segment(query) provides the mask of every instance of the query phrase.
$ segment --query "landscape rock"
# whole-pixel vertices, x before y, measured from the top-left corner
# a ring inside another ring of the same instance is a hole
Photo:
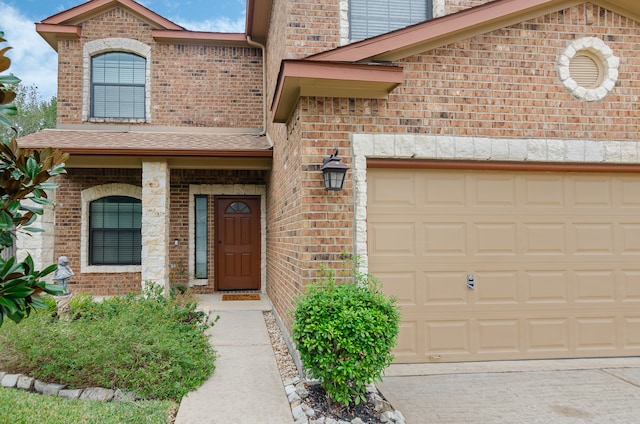
[[[42,394],[47,386],[47,383],[43,382],[39,380],[36,380],[34,384],[34,387],[37,392]]]
[[[115,391],[111,389],[107,389],[98,387],[91,387],[93,388],[88,388],[84,390],[80,398],[82,400],[87,400],[102,401],[107,402],[112,400],[115,395]]]
[[[304,420],[308,420],[307,416],[302,406],[303,405],[299,405],[292,408],[292,412],[294,420],[296,421],[304,419]]]
[[[114,394],[113,401],[120,402],[132,402],[137,401],[143,399],[137,393],[129,391],[130,392],[125,392],[119,389],[116,389]]]
[[[65,386],[67,385],[58,384],[50,383],[52,384],[47,384],[44,388],[42,394],[52,396],[58,396],[59,392],[67,387]]]
[[[83,389],[63,389],[58,392],[58,396],[64,398],[76,400],[79,399],[83,391]]]
[[[22,375],[20,374],[5,374],[2,379],[1,383],[2,387],[9,388],[15,388],[17,384],[18,380]]]
[[[20,376],[18,379],[16,388],[24,390],[30,391],[34,391],[34,387],[35,379],[31,377],[25,376]]]

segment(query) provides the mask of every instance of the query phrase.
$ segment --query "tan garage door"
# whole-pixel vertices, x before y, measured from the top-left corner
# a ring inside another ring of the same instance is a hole
[[[398,297],[403,317],[398,345],[395,351],[396,362],[455,361],[618,356],[640,355],[640,176],[630,174],[368,169],[368,238],[369,270],[384,283],[384,291]],[[469,276],[473,276],[473,288],[469,287]]]

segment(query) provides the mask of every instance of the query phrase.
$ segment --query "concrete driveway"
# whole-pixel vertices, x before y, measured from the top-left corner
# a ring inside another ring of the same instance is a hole
[[[640,423],[640,358],[607,358],[602,359],[552,360],[469,363],[393,365],[388,369],[382,383],[378,384],[379,391],[398,409],[406,416],[407,424],[480,423],[551,423],[555,424],[570,423]]]

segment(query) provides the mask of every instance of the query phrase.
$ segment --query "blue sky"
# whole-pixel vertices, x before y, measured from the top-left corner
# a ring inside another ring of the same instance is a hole
[[[0,0],[0,30],[5,33],[6,44],[14,48],[7,54],[12,60],[12,65],[9,71],[22,79],[24,84],[37,86],[42,98],[47,99],[57,94],[57,54],[35,31],[35,24],[50,16],[83,3],[83,0]],[[190,30],[199,31],[230,32],[244,32],[246,0],[189,0],[185,1],[165,0],[137,0],[141,4],[162,16]]]

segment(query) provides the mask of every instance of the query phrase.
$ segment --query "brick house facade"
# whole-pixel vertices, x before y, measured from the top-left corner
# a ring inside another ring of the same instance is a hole
[[[44,20],[36,28],[59,54],[58,128],[22,139],[24,146],[56,145],[72,153],[67,176],[60,178],[53,227],[56,240],[39,244],[45,263],[62,254],[81,266],[73,285],[79,290],[108,295],[136,289],[142,281],[187,283],[203,294],[222,290],[218,247],[221,223],[216,202],[232,196],[260,198],[259,285],[250,287],[267,293],[287,326],[294,296],[318,278],[321,266],[346,269],[343,253],[359,255],[361,268],[382,278],[386,292],[397,296],[404,315],[396,356],[399,362],[411,362],[638,355],[640,348],[640,315],[635,311],[640,300],[640,222],[634,217],[640,206],[633,193],[640,188],[637,103],[640,66],[640,7],[632,0],[578,2],[566,0],[426,0],[429,18],[359,40],[355,39],[356,16],[349,1],[248,0],[246,34],[190,33],[130,0],[94,0]],[[121,189],[120,183],[138,189],[142,204],[142,264],[130,269],[102,270],[87,262],[87,237],[81,224],[88,203],[80,194],[99,199],[94,186]],[[94,55],[113,50],[129,51],[147,59],[145,119],[128,120],[92,118],[89,61]],[[206,279],[195,278],[194,198],[206,196]],[[326,191],[320,170],[323,160],[336,149],[349,168],[343,191]]]

